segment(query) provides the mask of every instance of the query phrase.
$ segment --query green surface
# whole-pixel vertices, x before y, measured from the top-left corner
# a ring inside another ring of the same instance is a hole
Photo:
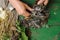
[[[48,22],[48,25],[50,25],[50,28],[43,28],[39,29],[31,28],[30,29],[32,33],[31,38],[31,40],[60,40],[60,37],[58,36],[57,36],[60,32],[60,2],[59,4],[60,0],[55,0],[54,2],[54,0],[48,4],[49,8],[48,6],[49,9],[50,15]],[[28,0],[22,0],[25,2],[29,4],[29,5],[33,5],[35,2],[36,1]],[[29,1],[29,2],[28,3],[28,1]]]

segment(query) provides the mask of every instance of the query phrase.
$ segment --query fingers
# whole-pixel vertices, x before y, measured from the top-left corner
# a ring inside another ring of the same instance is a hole
[[[28,19],[31,14],[29,12],[25,11],[23,17],[24,15],[25,19]]]
[[[47,5],[48,1],[49,0],[39,0],[37,4],[39,5],[42,4]]]
[[[21,10],[15,10],[17,11],[19,15],[24,15],[22,16],[26,17],[30,16],[30,13],[25,10],[19,11]]]
[[[30,13],[23,9],[19,10],[21,9],[16,9],[16,10],[20,16],[21,15],[22,15],[26,17],[30,16]]]
[[[21,9],[23,10],[17,9],[15,10],[17,11],[19,15],[23,15],[23,16],[27,17],[31,14],[25,10]]]
[[[39,0],[37,4],[39,5],[43,3],[45,1],[43,0]]]
[[[9,1],[16,10],[17,11],[19,15],[23,15],[23,16],[27,17],[31,14],[25,10],[27,9],[29,9],[27,10],[32,11],[32,8],[31,8],[27,5],[20,1],[15,0],[13,1],[14,0],[9,0]]]
[[[26,18],[30,16],[30,13],[26,11],[23,13],[23,17],[24,15],[25,17]]]
[[[48,4],[48,0],[46,0],[44,3],[44,5],[47,5]]]
[[[32,11],[33,9],[26,4],[24,4],[27,10]]]

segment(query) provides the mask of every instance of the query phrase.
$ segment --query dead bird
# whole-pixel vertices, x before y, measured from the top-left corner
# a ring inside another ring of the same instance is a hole
[[[27,27],[31,27],[32,26],[38,28],[42,27],[42,25],[46,24],[48,20],[49,14],[49,12],[45,10],[45,6],[43,5],[34,5],[33,8],[34,9],[31,13],[31,15],[29,19],[28,20],[24,19],[22,22],[23,25]]]

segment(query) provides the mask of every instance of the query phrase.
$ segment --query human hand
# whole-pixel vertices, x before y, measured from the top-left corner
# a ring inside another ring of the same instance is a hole
[[[9,0],[9,1],[19,14],[19,15],[23,15],[23,16],[27,17],[31,14],[27,11],[26,10],[26,9],[30,11],[34,10],[31,8],[26,4],[18,0]]]
[[[47,5],[48,4],[48,0],[37,0],[38,2],[37,3],[38,5],[41,4]]]

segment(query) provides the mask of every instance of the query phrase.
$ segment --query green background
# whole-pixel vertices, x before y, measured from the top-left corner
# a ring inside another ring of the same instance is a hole
[[[31,40],[60,40],[59,38],[60,38],[59,34],[60,36],[60,0],[49,0],[48,7],[47,7],[49,11],[50,15],[47,26],[50,25],[51,25],[50,28],[43,28],[39,29],[41,28],[38,29],[34,28],[30,28],[32,34],[31,35]],[[35,0],[21,0],[31,6],[33,6],[35,2]]]

